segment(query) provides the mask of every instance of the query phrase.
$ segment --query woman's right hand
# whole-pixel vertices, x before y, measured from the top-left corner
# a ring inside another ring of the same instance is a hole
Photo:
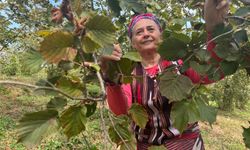
[[[114,44],[113,49],[113,51],[111,55],[105,55],[101,56],[100,63],[102,72],[105,74],[108,69],[108,62],[111,61],[119,61],[121,59],[122,55],[122,50],[119,44]]]

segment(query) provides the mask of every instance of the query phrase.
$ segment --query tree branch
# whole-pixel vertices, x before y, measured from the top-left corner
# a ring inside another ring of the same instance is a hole
[[[73,100],[77,100],[89,102],[90,101],[103,101],[105,100],[101,97],[102,98],[85,97],[73,97],[57,88],[53,87],[41,86],[34,85],[26,83],[15,81],[4,80],[0,80],[0,84],[13,85],[23,86],[25,87],[32,88],[35,90],[33,91],[42,90],[51,90],[61,94],[64,96],[69,98]]]

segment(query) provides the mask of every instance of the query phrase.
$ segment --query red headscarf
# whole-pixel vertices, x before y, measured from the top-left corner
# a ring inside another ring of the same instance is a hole
[[[154,21],[157,25],[158,26],[160,31],[162,31],[162,30],[159,20],[151,13],[142,13],[144,14],[140,14],[133,17],[129,25],[128,30],[128,35],[131,40],[132,36],[132,32],[133,28],[138,21],[142,19],[149,19]]]

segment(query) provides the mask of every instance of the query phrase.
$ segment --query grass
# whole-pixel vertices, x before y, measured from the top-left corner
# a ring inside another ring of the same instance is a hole
[[[212,129],[208,124],[204,123],[200,123],[202,133],[204,142],[205,142],[205,146],[207,150],[244,150],[246,149],[244,145],[242,134],[243,131],[242,126],[246,127],[250,127],[248,122],[250,119],[250,105],[249,103],[246,109],[246,110],[235,109],[234,112],[231,112],[219,111],[219,115],[217,117],[217,121],[212,125]]]
[[[50,97],[47,96],[35,95],[28,89],[22,89],[12,86],[4,86],[0,85],[0,149],[13,150],[27,150],[22,144],[16,144],[17,138],[15,129],[18,121],[25,112],[31,112],[43,109],[48,101]],[[215,124],[211,128],[209,124],[205,123],[200,123],[203,139],[207,150],[244,150],[246,149],[243,142],[242,131],[242,127],[240,126],[248,127],[249,125],[248,121],[250,120],[250,103],[245,111],[237,109],[233,112],[228,112],[220,111]],[[104,149],[106,145],[110,149],[114,149],[114,146],[106,143],[103,138],[103,132],[100,126],[100,118],[98,113],[95,113],[90,119],[87,124],[85,132],[77,137],[67,140],[67,138],[61,134],[56,135],[55,137],[42,142],[42,144],[34,149],[39,150],[52,150],[83,149],[87,149],[86,142],[84,138],[91,143],[91,145],[100,149]],[[30,77],[16,77],[10,78],[5,76],[0,76],[0,80],[13,80],[26,82],[33,83],[40,78],[40,76],[36,76],[32,78],[32,82]]]

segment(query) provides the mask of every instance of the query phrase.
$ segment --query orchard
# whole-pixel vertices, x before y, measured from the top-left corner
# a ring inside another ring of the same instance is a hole
[[[127,115],[116,116],[110,112],[108,113],[109,123],[103,119],[103,109],[106,105],[106,92],[100,64],[101,57],[112,53],[114,43],[120,43],[123,51],[123,55],[120,61],[109,63],[108,77],[115,83],[130,83],[134,80],[141,80],[142,76],[135,76],[131,74],[135,66],[141,59],[139,55],[130,45],[130,41],[127,36],[127,27],[132,15],[140,13],[150,12],[159,17],[163,30],[163,39],[158,49],[162,58],[172,61],[182,59],[184,64],[171,66],[158,77],[161,93],[173,103],[171,115],[174,125],[179,131],[183,131],[189,122],[206,121],[212,126],[216,120],[217,110],[208,103],[205,93],[207,88],[203,85],[194,85],[190,79],[185,76],[172,73],[177,68],[182,73],[191,67],[204,77],[208,76],[210,80],[216,81],[220,80],[221,75],[230,76],[241,70],[248,72],[243,76],[250,76],[250,45],[249,38],[250,32],[249,28],[250,22],[250,0],[231,0],[230,10],[225,23],[217,25],[211,33],[211,39],[208,40],[203,15],[204,1],[200,0],[93,0],[63,0],[54,8],[49,2],[24,0],[20,1],[5,0],[0,7],[5,14],[1,19],[0,53],[6,51],[9,45],[15,43],[13,54],[19,51],[26,51],[22,61],[26,69],[33,73],[45,69],[47,73],[47,78],[41,80],[34,85],[26,83],[6,80],[0,80],[0,84],[14,85],[31,89],[35,92],[51,95],[51,99],[46,105],[46,109],[40,111],[27,113],[20,119],[18,126],[18,142],[22,142],[28,147],[38,144],[55,132],[63,132],[69,139],[85,131],[85,127],[90,117],[100,109],[100,119],[102,123],[105,139],[110,140],[122,149],[134,149],[135,143],[134,138],[129,128],[132,120],[143,129],[148,121],[147,113],[142,106],[135,103],[130,107]],[[219,62],[214,60],[206,49],[206,45],[212,42],[217,43],[214,52],[223,60]],[[243,138],[246,147],[250,149],[250,128],[243,127]],[[17,23],[17,27],[10,29],[12,19]],[[105,128],[106,124],[110,127]],[[9,59],[1,57],[5,60]]]

